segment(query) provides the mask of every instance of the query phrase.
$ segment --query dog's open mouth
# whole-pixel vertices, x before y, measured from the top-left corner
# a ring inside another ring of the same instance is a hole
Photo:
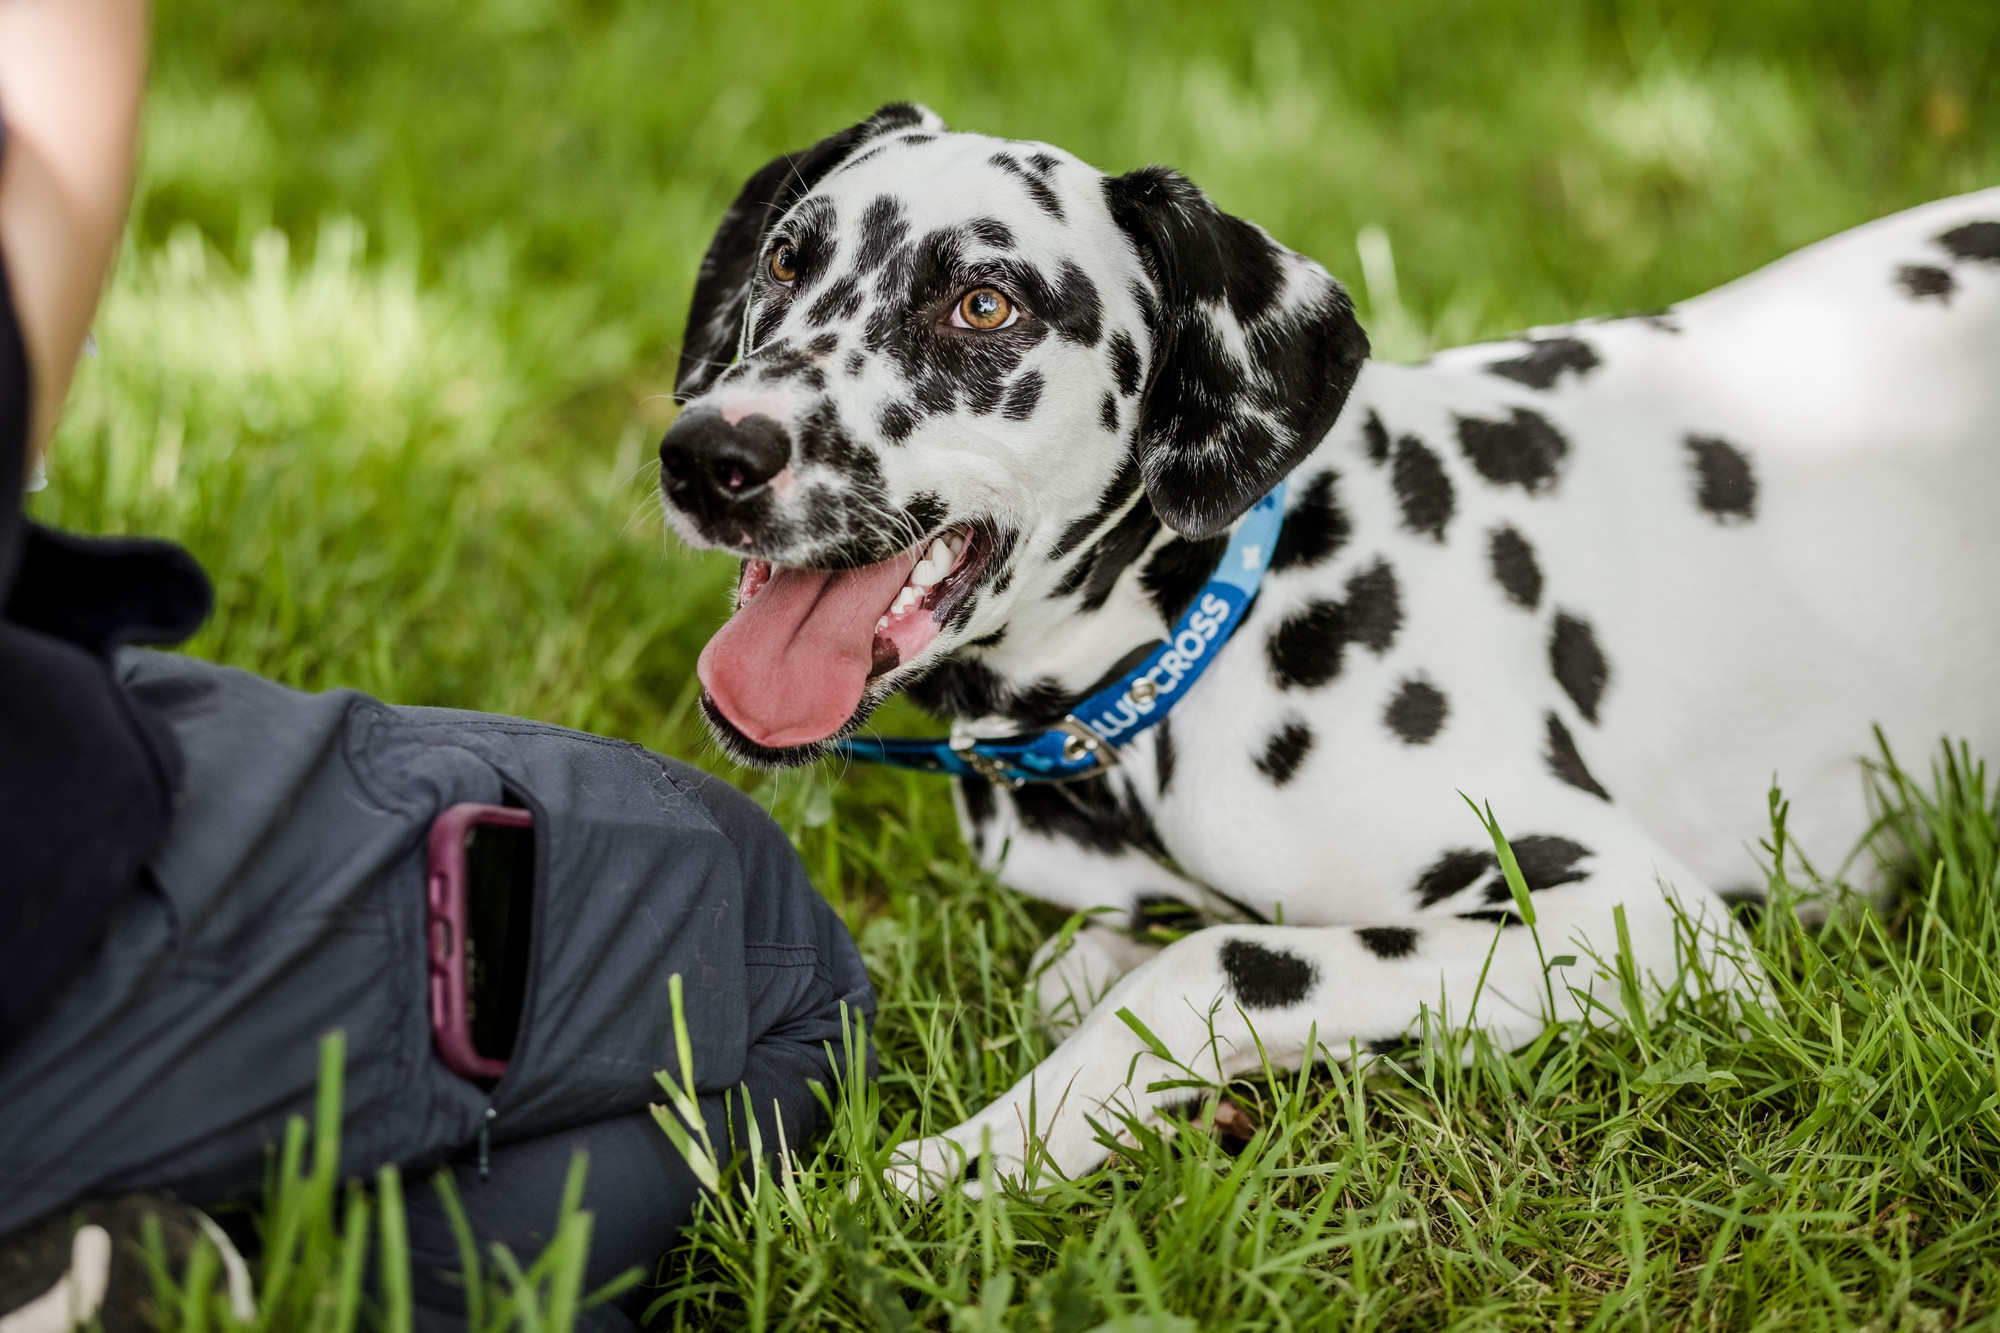
[[[956,526],[881,563],[845,570],[776,566],[755,558],[745,563],[737,595],[738,609],[701,652],[696,672],[713,708],[750,742],[771,749],[816,744],[841,731],[860,707],[870,681],[917,657],[938,635],[982,574],[995,546],[986,524]]]

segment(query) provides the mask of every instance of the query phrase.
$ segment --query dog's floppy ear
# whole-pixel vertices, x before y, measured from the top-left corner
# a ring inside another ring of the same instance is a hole
[[[886,104],[866,120],[830,136],[807,149],[778,157],[752,175],[724,216],[703,259],[694,292],[675,383],[674,399],[682,404],[699,395],[737,356],[751,284],[767,230],[787,209],[868,141],[899,130],[919,128],[936,133],[945,132],[944,122],[933,112],[917,103]]]
[[[1140,416],[1138,449],[1146,492],[1163,522],[1182,535],[1200,539],[1224,530],[1316,447],[1347,398],[1369,346],[1344,289],[1318,264],[1276,243],[1260,227],[1221,212],[1185,176],[1154,166],[1105,181],[1106,199],[1113,217],[1134,242],[1148,270],[1158,308],[1146,310],[1153,346]]]

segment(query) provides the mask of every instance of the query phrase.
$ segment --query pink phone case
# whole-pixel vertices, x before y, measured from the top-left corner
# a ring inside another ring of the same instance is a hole
[[[466,847],[469,834],[478,824],[532,828],[532,815],[524,809],[463,802],[446,810],[433,823],[428,844],[428,960],[431,1018],[435,1044],[445,1065],[456,1073],[477,1080],[497,1080],[506,1070],[508,1062],[483,1056],[474,1048],[470,1023],[466,949]]]

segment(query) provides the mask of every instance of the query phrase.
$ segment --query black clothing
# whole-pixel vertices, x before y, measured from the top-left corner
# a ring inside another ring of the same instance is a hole
[[[137,886],[145,861],[166,832],[174,761],[171,751],[115,687],[105,653],[121,643],[175,643],[194,631],[209,609],[209,584],[191,557],[168,543],[133,539],[98,541],[56,533],[26,521],[20,507],[30,409],[29,368],[0,255],[0,882],[0,1054],[35,1024],[96,944],[117,907]]]
[[[364,1176],[386,1161],[418,1173],[462,1157],[483,1126],[490,1130],[490,1176],[454,1166],[474,1231],[528,1260],[550,1237],[571,1152],[591,1153],[585,1205],[598,1214],[587,1280],[593,1285],[666,1249],[695,1202],[697,1182],[644,1108],[660,1096],[653,1071],[677,1066],[667,985],[681,975],[698,1092],[720,1142],[724,1094],[747,1087],[767,1144],[804,1142],[819,1115],[810,1083],[829,1079],[847,1015],[872,1018],[874,999],[855,947],[774,822],[730,785],[634,746],[516,719],[383,704],[346,690],[310,697],[234,669],[125,647],[184,639],[206,615],[212,594],[196,562],[164,541],[80,538],[27,523],[19,507],[31,381],[0,261],[0,1237],[91,1194],[168,1189],[200,1204],[257,1187],[288,1115],[312,1113],[320,1036],[338,1027],[348,1040],[341,1176]],[[430,823],[451,803],[509,798],[533,811],[536,860],[527,993],[507,1075],[489,1089],[450,1073],[431,1049],[425,949],[425,851]],[[431,1190],[416,1181],[406,1197],[420,1327],[464,1328],[456,1248]],[[644,1291],[580,1317],[578,1325],[630,1333]]]
[[[871,1018],[874,1000],[856,948],[773,820],[727,782],[635,746],[510,717],[385,705],[349,690],[307,696],[244,672],[178,656],[128,650],[115,656],[120,683],[169,729],[185,760],[172,825],[145,890],[127,895],[97,952],[48,1016],[0,1061],[0,1236],[82,1195],[165,1189],[202,1204],[257,1185],[287,1116],[312,1112],[320,1034],[346,1031],[347,1066],[341,1176],[365,1175],[385,1161],[419,1174],[408,1191],[420,1300],[441,1320],[455,1308],[456,1249],[421,1175],[491,1130],[491,1179],[459,1168],[460,1188],[478,1230],[529,1259],[549,1237],[572,1148],[592,1153],[587,1202],[598,1211],[592,1280],[657,1256],[689,1213],[698,1187],[645,1108],[662,1097],[653,1071],[677,1068],[668,984],[681,975],[698,1091],[719,1130],[724,1093],[748,1085],[767,1145],[776,1145],[775,1100],[791,1144],[803,1144],[819,1117],[810,1082],[830,1083],[844,1015]],[[433,1054],[426,998],[424,855],[432,819],[455,802],[501,803],[506,797],[534,813],[536,866],[527,994],[508,1072],[491,1090],[453,1074]]]

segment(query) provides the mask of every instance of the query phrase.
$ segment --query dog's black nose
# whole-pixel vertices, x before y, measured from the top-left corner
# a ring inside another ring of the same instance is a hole
[[[730,425],[716,412],[700,412],[681,416],[664,436],[660,448],[661,465],[671,482],[723,500],[739,500],[755,494],[790,461],[791,442],[784,427],[769,417],[751,414]]]

